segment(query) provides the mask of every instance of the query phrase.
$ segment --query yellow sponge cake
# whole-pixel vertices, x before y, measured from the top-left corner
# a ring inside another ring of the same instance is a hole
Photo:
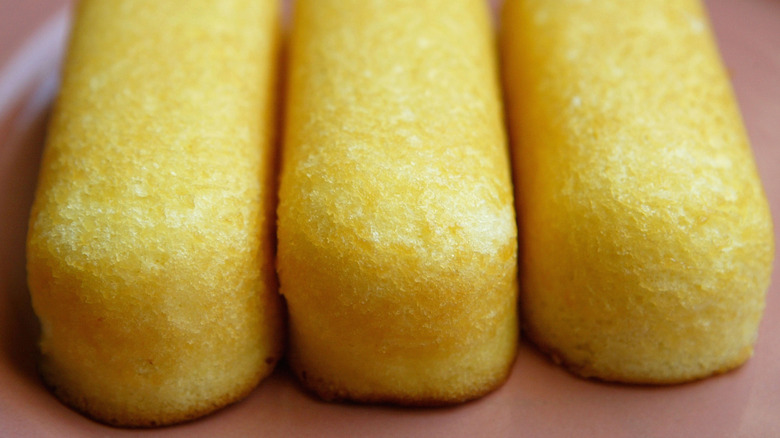
[[[416,1],[304,0],[297,2],[291,40],[286,126],[278,215],[278,266],[280,289],[289,303],[290,363],[303,384],[325,399],[424,405],[450,404],[484,395],[505,380],[514,359],[518,335],[516,309],[516,231],[508,154],[504,132],[490,17],[483,0]]]
[[[769,212],[735,100],[719,56],[702,5],[696,0],[604,1],[563,0],[507,0],[503,12],[501,42],[512,139],[521,247],[521,313],[528,337],[577,374],[613,381],[645,383],[673,383],[696,379],[737,367],[751,355],[764,305],[773,254],[773,239]]]
[[[64,402],[100,421],[123,426],[163,425],[195,418],[243,397],[272,369],[282,353],[282,312],[276,288],[272,256],[275,91],[278,35],[276,2],[271,0],[171,1],[143,0],[85,0],[77,8],[71,45],[42,163],[38,190],[31,216],[27,249],[29,284],[33,305],[42,327],[40,370],[46,382]]]

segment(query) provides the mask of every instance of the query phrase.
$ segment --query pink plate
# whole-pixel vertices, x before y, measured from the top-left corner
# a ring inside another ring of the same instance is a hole
[[[550,362],[533,348],[523,342],[511,378],[503,387],[482,399],[457,407],[442,409],[408,409],[323,403],[306,394],[283,366],[241,402],[196,422],[155,430],[127,430],[111,428],[89,420],[65,407],[42,386],[35,369],[37,326],[25,285],[24,250],[27,217],[32,199],[48,112],[57,87],[58,67],[70,21],[68,0],[0,0],[0,225],[0,436],[121,436],[140,433],[149,436],[416,436],[435,437],[477,436],[740,437],[780,437],[780,271],[776,257],[774,275],[754,357],[744,367],[724,375],[689,384],[666,387],[651,387],[612,385],[578,379]],[[775,219],[775,229],[780,229],[780,60],[780,0],[708,0],[708,5],[724,58],[733,80]]]

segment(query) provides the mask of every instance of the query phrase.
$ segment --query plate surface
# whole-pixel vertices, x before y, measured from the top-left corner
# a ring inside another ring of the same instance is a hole
[[[622,386],[577,379],[552,363],[526,343],[522,344],[510,379],[503,387],[482,399],[457,407],[442,409],[408,409],[321,403],[304,392],[282,366],[245,400],[201,420],[168,428],[144,431],[115,429],[92,422],[59,403],[42,385],[35,371],[35,342],[38,330],[25,285],[24,242],[48,113],[57,87],[58,67],[69,25],[69,0],[0,0],[0,213],[0,424],[0,436],[120,436],[138,434],[153,436],[430,436],[609,436],[620,437],[657,436],[760,437],[780,436],[780,272],[777,254],[772,283],[754,357],[744,367],[724,375],[689,384],[666,387]],[[780,2],[773,0],[708,0],[707,4],[722,52],[734,84],[773,213],[775,230],[780,229],[780,112]]]

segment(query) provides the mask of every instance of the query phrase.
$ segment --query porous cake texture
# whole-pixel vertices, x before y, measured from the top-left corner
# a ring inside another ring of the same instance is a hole
[[[448,404],[476,398],[505,381],[515,356],[518,333],[516,309],[516,229],[507,145],[504,131],[491,22],[484,0],[304,0],[296,2],[291,42],[286,125],[278,216],[278,273],[289,310],[291,366],[304,385],[326,399],[425,405]]]
[[[719,56],[705,12],[698,0],[650,0],[641,2],[508,0],[503,9],[501,36],[504,78],[512,140],[521,247],[521,313],[528,337],[577,374],[612,381],[644,383],[676,383],[704,377],[739,366],[751,355],[764,305],[773,255],[773,237],[768,207],[729,81]]]
[[[41,322],[40,370],[46,382],[63,401],[99,421],[124,426],[154,426],[192,419],[244,397],[274,366],[282,353],[283,317],[273,269],[275,92],[279,33],[276,0],[197,0],[184,2],[151,0],[84,0],[77,6],[70,48],[42,162],[38,189],[31,215],[27,249],[29,281],[33,307]]]

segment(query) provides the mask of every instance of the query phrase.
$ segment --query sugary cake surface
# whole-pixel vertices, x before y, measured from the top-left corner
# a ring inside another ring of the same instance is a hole
[[[46,381],[66,403],[101,421],[120,425],[143,426],[173,423],[197,417],[244,396],[269,372],[281,354],[281,316],[272,259],[274,95],[277,58],[277,10],[275,1],[237,0],[175,2],[144,0],[92,0],[79,3],[60,94],[50,128],[28,238],[28,274],[33,305],[41,323],[41,371]]]
[[[529,337],[577,373],[609,380],[654,383],[680,382],[735,368],[750,356],[764,305],[773,254],[772,222],[735,101],[716,49],[707,20],[698,1],[657,0],[638,2],[509,0],[505,5],[502,24],[502,50],[515,164],[521,249],[521,312]]]
[[[280,283],[289,308],[292,365],[302,382],[324,398],[409,404],[445,404],[472,398],[489,391],[506,378],[516,350],[516,232],[509,167],[500,101],[490,20],[484,2],[477,0],[437,1],[312,1],[297,1],[291,44],[286,127],[278,225]]]

